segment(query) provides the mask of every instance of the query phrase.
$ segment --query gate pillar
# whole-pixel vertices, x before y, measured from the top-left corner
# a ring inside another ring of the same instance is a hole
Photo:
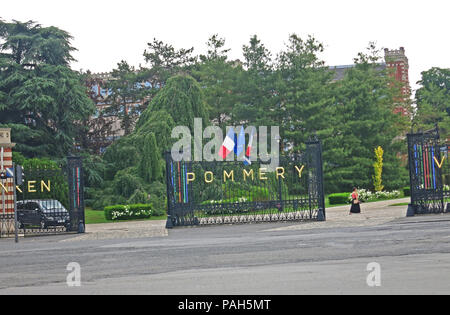
[[[84,194],[84,183],[83,179],[82,158],[74,156],[67,157],[68,171],[69,199],[70,206],[70,212],[74,215],[71,219],[71,230],[80,233],[85,233],[85,217]]]
[[[10,174],[8,176],[8,169],[13,169],[12,152],[12,148],[16,145],[11,142],[11,137],[10,128],[0,128],[0,193],[1,197],[0,204],[0,234],[5,235],[14,233],[14,188],[13,179]]]
[[[409,217],[415,216],[415,209],[414,205],[410,203],[409,205],[408,203],[408,207],[406,216]]]
[[[443,172],[444,168],[442,164],[448,153],[448,145],[443,146],[440,140],[439,131],[436,125],[436,128],[423,132],[413,133],[407,134],[408,148],[408,157],[410,181],[411,202],[408,207],[407,216],[411,216],[420,214],[439,213],[445,212],[444,200],[448,198],[444,190],[444,176]]]

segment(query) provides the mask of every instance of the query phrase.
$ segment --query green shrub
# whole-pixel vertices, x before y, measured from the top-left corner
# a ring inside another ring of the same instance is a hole
[[[404,196],[407,197],[407,196],[411,196],[411,194],[410,187],[404,187],[403,190]]]
[[[90,206],[94,209],[103,210],[106,206],[113,205],[122,205],[129,204],[126,198],[122,196],[115,193],[113,187],[99,188],[91,188],[91,187],[86,190],[89,193],[87,194]]]
[[[104,208],[104,214],[106,219],[108,220],[112,220],[113,211],[123,211],[125,210],[125,206],[121,205],[116,205],[112,206],[108,206]]]
[[[139,188],[135,190],[135,191],[127,201],[126,204],[139,204],[146,203],[150,200],[148,198],[148,194],[144,189],[140,188]]]
[[[153,210],[152,209],[152,214],[150,215],[157,217],[166,215],[166,211],[165,209],[157,208]]]
[[[349,199],[350,193],[333,193],[335,194],[331,194],[328,196],[329,202],[331,205],[340,204],[345,204],[349,203]]]
[[[128,199],[134,194],[136,190],[142,190],[143,188],[142,180],[138,176],[134,174],[135,170],[134,168],[129,168],[122,170],[118,171],[115,176],[111,186],[113,188],[113,192],[118,195],[122,196]]]
[[[151,209],[151,205],[147,204],[135,204],[133,205],[120,205],[108,206],[104,208],[104,212],[106,220],[127,220],[140,219],[149,218],[152,213]]]

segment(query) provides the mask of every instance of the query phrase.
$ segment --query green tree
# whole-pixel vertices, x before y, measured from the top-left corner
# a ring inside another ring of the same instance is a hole
[[[110,143],[110,137],[115,135],[114,126],[115,120],[110,118],[109,114],[97,107],[94,115],[87,117],[79,122],[80,130],[76,140],[84,152],[88,152],[92,154],[100,154],[101,150],[108,144]],[[99,82],[95,79],[90,71],[81,72],[81,76],[84,86],[89,87],[95,87]],[[104,101],[103,96],[99,95],[92,89],[88,89],[88,95],[94,103],[101,103]]]
[[[347,191],[354,186],[372,189],[373,161],[373,148],[380,146],[384,148],[384,159],[383,164],[385,185],[387,190],[404,186],[407,180],[407,173],[405,168],[401,167],[398,155],[404,145],[404,141],[400,137],[404,132],[405,121],[409,118],[394,113],[396,101],[399,97],[400,90],[391,83],[392,79],[386,71],[381,69],[379,65],[375,47],[370,46],[367,54],[360,53],[355,60],[356,66],[347,70],[343,79],[335,83],[335,113],[330,123],[333,128],[331,136],[327,139],[324,154],[325,183],[327,191]]]
[[[138,118],[141,112],[145,109],[145,105],[141,103],[151,91],[140,81],[140,77],[136,69],[128,64],[126,61],[121,61],[111,73],[112,79],[108,81],[105,87],[108,91],[108,96],[106,100],[108,107],[103,111],[108,115],[112,115],[120,120],[121,127],[124,131],[124,135],[127,135],[131,133]]]
[[[378,146],[378,147],[374,149],[375,157],[376,160],[373,165],[374,169],[373,183],[375,191],[380,192],[382,191],[384,187],[382,184],[382,180],[383,162],[383,154],[384,152],[381,146]]]
[[[71,53],[75,49],[70,45],[71,36],[66,32],[55,27],[43,27],[35,22],[29,21],[24,23],[16,21],[9,23],[0,21],[0,124],[5,125],[12,128],[13,141],[17,143],[17,150],[30,157],[41,155],[62,156],[67,154],[73,147],[75,138],[81,131],[78,122],[88,117],[94,112],[94,105],[87,95],[79,74],[69,68],[69,63],[74,60]]]
[[[188,126],[192,132],[194,129],[194,118],[201,118],[205,126],[208,122],[208,116],[207,107],[202,89],[195,79],[188,75],[176,75],[168,79],[164,88],[154,97],[149,106],[143,113],[136,125],[137,132],[147,121],[151,120],[154,113],[161,110],[170,115],[175,125]]]
[[[162,178],[161,161],[161,157],[154,133],[149,133],[141,138],[142,142],[142,155],[141,160],[139,166],[139,172],[143,178],[145,182],[150,183],[154,181],[160,181]]]
[[[151,83],[151,92],[153,96],[164,86],[169,78],[181,72],[189,72],[189,69],[194,65],[198,58],[192,55],[194,48],[184,49],[185,48],[176,49],[171,45],[158,40],[155,37],[152,42],[148,43],[148,49],[145,50],[143,54],[147,67],[142,67],[139,71],[139,77],[143,80],[147,81]]]
[[[284,126],[280,131],[282,139],[292,145],[295,151],[302,150],[305,142],[316,133],[322,138],[326,138],[331,132],[330,120],[332,116],[332,105],[333,99],[330,94],[331,89],[330,85],[332,73],[324,66],[324,62],[319,59],[318,54],[323,51],[323,44],[318,42],[314,37],[309,36],[305,41],[296,35],[292,34],[285,50],[278,55],[276,90],[279,96],[278,104],[273,111],[274,120],[280,126]]]
[[[429,70],[422,72],[422,79],[418,82],[421,86],[417,91],[415,96],[417,107],[417,112],[414,118],[414,122],[420,127],[425,130],[431,129],[438,123],[442,138],[447,139],[450,135],[450,69],[443,69],[434,67]]]
[[[241,67],[239,63],[233,61],[229,61],[227,55],[230,49],[225,48],[225,39],[221,38],[216,33],[207,41],[208,50],[206,55],[200,55],[200,61],[194,68],[192,74],[202,86],[208,108],[209,115],[209,119],[223,128],[226,123],[232,121],[232,111],[237,99],[236,86],[237,79],[241,71]]]
[[[116,203],[133,202],[150,202],[161,207],[165,206],[164,197],[161,193],[161,187],[164,181],[164,165],[163,152],[169,150],[175,139],[171,139],[171,130],[177,125],[187,126],[193,130],[193,121],[195,117],[202,118],[204,122],[208,123],[206,108],[203,93],[199,85],[192,77],[185,75],[177,75],[167,80],[166,84],[152,100],[148,107],[140,117],[133,132],[112,144],[103,155],[106,163],[105,181],[100,189],[92,191],[93,198],[99,198],[93,205],[99,208]],[[150,194],[150,200],[144,200]]]
[[[233,108],[233,113],[234,119],[237,123],[241,122],[254,124],[256,126],[263,125],[267,126],[274,125],[274,121],[278,121],[277,114],[273,109],[277,107],[278,101],[277,93],[275,91],[275,80],[276,78],[271,53],[258,38],[255,34],[250,39],[249,44],[243,46],[243,53],[244,59],[243,63],[244,69],[239,77],[236,85],[238,95],[237,102]]]

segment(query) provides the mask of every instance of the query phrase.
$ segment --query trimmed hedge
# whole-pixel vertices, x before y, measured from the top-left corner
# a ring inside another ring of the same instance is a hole
[[[153,209],[151,213],[151,216],[156,216],[154,217],[163,216],[167,214],[167,213],[165,209],[157,208],[158,209]]]
[[[404,196],[407,197],[407,196],[411,196],[411,194],[410,187],[404,187],[403,190]]]
[[[142,219],[149,218],[152,214],[151,205],[147,204],[135,204],[131,205],[119,205],[109,206],[104,208],[104,215],[107,220],[127,220]]]
[[[335,194],[331,194],[328,196],[329,202],[331,205],[340,204],[345,204],[349,203],[349,197],[351,193],[333,193]]]

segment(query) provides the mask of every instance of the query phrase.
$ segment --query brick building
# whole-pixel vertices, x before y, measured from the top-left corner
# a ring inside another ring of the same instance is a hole
[[[411,94],[411,90],[409,82],[409,66],[408,59],[405,54],[405,48],[401,46],[399,50],[390,50],[386,48],[384,51],[385,57],[386,66],[388,69],[392,69],[391,75],[395,78],[395,81],[400,83],[401,93],[402,97],[398,100],[399,106],[396,107],[395,112],[400,113],[404,115],[408,115],[409,111],[403,106],[400,104],[407,104],[409,98]]]
[[[408,59],[406,56],[404,47],[401,47],[397,50],[384,49],[384,56],[385,62],[378,64],[378,68],[380,71],[388,69],[391,76],[400,84],[401,94],[401,98],[397,100],[398,105],[394,111],[396,113],[400,113],[404,115],[409,115],[408,102],[411,94],[411,90],[409,80],[409,66]],[[335,72],[334,81],[342,80],[346,72],[349,69],[354,67],[354,65],[342,65],[340,66],[331,66],[330,69]]]

